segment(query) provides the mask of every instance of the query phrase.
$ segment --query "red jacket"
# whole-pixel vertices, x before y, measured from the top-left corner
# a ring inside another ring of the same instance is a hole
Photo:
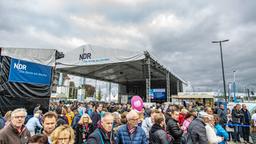
[[[185,114],[181,113],[179,115],[179,120],[178,121],[180,125],[181,127],[185,119]]]

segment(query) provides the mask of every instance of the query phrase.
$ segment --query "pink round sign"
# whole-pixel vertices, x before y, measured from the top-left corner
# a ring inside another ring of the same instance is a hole
[[[140,96],[133,96],[131,100],[132,109],[134,109],[140,112],[143,108],[144,104],[143,106],[143,101]]]

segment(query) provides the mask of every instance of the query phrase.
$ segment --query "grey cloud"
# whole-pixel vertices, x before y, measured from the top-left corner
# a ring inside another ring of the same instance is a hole
[[[1,37],[0,44],[16,46],[39,47],[52,47],[61,48],[65,51],[72,46],[68,41],[74,38],[82,41],[99,45],[107,45],[112,47],[123,48],[134,50],[147,48],[160,62],[186,80],[191,82],[195,88],[200,88],[200,90],[215,90],[222,89],[222,80],[220,58],[219,45],[210,43],[213,40],[230,39],[231,40],[223,45],[223,52],[226,78],[227,82],[233,79],[233,70],[237,69],[237,79],[241,85],[249,85],[252,87],[256,87],[255,76],[256,71],[255,56],[256,50],[254,47],[256,43],[254,39],[256,35],[256,18],[254,12],[256,2],[252,1],[237,1],[231,0],[223,1],[219,0],[215,1],[203,1],[199,0],[189,1],[157,1],[151,0],[132,4],[128,4],[123,2],[111,1],[104,2],[100,1],[78,1],[74,2],[68,1],[46,1],[44,5],[40,5],[40,1],[31,1],[0,1],[0,35]],[[182,25],[172,26],[167,26],[161,27],[161,24],[149,25],[160,14],[170,14],[181,21]],[[90,24],[78,24],[70,18],[74,16],[81,18]],[[45,35],[36,37],[27,30],[32,27],[36,33]],[[97,21],[92,15],[103,16],[103,21]],[[131,26],[134,31],[130,32]],[[56,9],[52,6],[56,4]]]

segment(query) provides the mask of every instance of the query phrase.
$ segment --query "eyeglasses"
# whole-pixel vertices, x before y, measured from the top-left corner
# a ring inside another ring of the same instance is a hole
[[[61,141],[63,143],[65,141],[69,141],[69,138],[58,138],[58,141]]]
[[[69,140],[69,138],[58,138],[58,140]]]
[[[133,121],[138,121],[139,119],[140,118],[135,118],[133,119],[129,119]]]
[[[15,119],[20,119],[18,118],[24,119],[26,117],[24,116],[14,116]]]

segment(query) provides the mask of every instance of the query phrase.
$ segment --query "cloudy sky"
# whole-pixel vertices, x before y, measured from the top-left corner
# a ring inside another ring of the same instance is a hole
[[[226,79],[227,83],[233,79],[233,70],[236,70],[236,77],[241,89],[248,87],[256,89],[256,28],[256,13],[255,15],[256,2],[252,0],[248,1],[234,0],[217,0],[213,1],[207,0],[163,0],[159,1],[155,0],[72,0],[0,0],[0,46],[46,48],[55,48],[61,51],[67,51],[83,44],[93,44],[111,47],[119,49],[140,50],[148,50],[155,58],[172,71],[193,85],[194,90],[215,90],[222,89],[222,81],[220,55],[219,45],[210,42],[214,40],[218,40],[229,39],[230,41],[223,44],[223,53]]]

